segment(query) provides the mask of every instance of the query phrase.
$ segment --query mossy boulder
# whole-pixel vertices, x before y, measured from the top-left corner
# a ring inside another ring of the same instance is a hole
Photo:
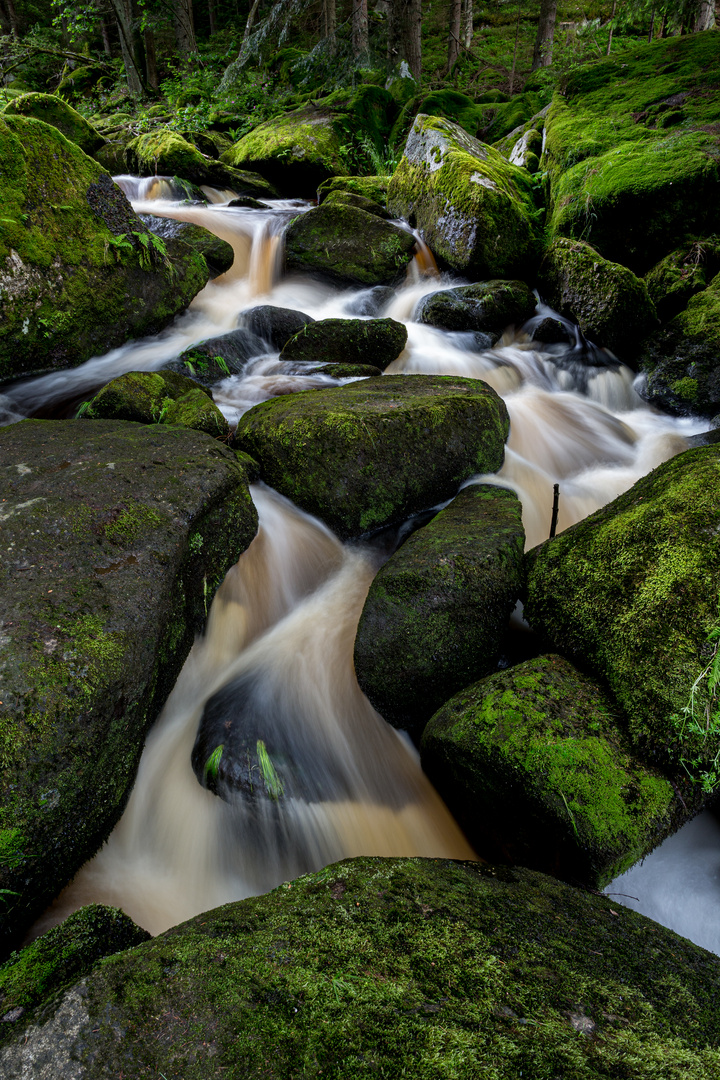
[[[380,376],[384,373],[378,368],[373,365],[361,364],[348,364],[329,363],[310,367],[308,373],[329,375],[332,378],[340,379],[351,378],[363,378]]]
[[[540,267],[538,285],[542,298],[559,313],[576,321],[585,336],[598,345],[609,349],[621,358],[635,359],[638,343],[658,325],[657,316],[645,283],[626,267],[606,260],[593,248],[583,241],[558,238],[552,243]]]
[[[359,685],[386,721],[419,735],[432,714],[458,690],[494,669],[511,611],[524,590],[524,536],[519,499],[511,491],[487,485],[469,485],[425,527],[413,533],[381,569],[373,581],[358,625],[354,656]]]
[[[641,275],[682,242],[687,234],[708,234],[720,228],[720,158],[717,133],[720,110],[716,73],[720,64],[720,35],[712,32],[670,38],[650,45],[637,44],[630,53],[583,67],[570,75],[562,96],[556,95],[546,120],[545,165],[550,175],[552,204],[551,233],[585,239],[607,259],[623,263]],[[666,127],[669,116],[682,109],[681,124]]]
[[[208,603],[226,572],[253,538],[258,523],[243,469],[232,452],[204,434],[175,427],[147,426],[121,421],[26,421],[0,430],[0,447],[4,556],[0,588],[4,600],[0,653],[3,676],[3,717],[0,726],[0,889],[6,890],[0,910],[0,950],[12,946],[108,835],[124,808],[148,730],[175,681],[196,634],[203,628]]]
[[[536,305],[535,297],[529,287],[522,281],[491,280],[429,294],[423,298],[416,307],[414,317],[417,321],[448,331],[478,331],[493,334],[497,339],[509,325],[520,326],[533,315]]]
[[[59,96],[51,94],[32,92],[15,97],[5,105],[2,111],[3,118],[14,115],[29,117],[39,120],[56,128],[71,142],[77,145],[87,154],[92,156],[103,144],[105,140],[93,126],[79,113]]]
[[[209,386],[231,375],[241,373],[248,360],[267,351],[265,343],[247,328],[241,327],[222,335],[201,341],[183,352],[176,360],[167,365],[168,369],[180,372],[205,386]]]
[[[82,410],[82,418],[127,420],[148,424],[175,424],[191,429],[205,432],[213,437],[226,440],[230,433],[229,426],[223,415],[213,401],[211,392],[183,375],[169,371],[157,372],[131,372],[112,380]]]
[[[386,207],[387,201],[387,190],[390,176],[367,176],[363,177],[337,176],[322,182],[319,186],[316,194],[319,205],[332,193],[337,191],[348,192],[361,196]]]
[[[290,338],[299,332],[307,325],[314,321],[312,317],[295,309],[282,308],[274,305],[258,305],[243,312],[240,317],[243,326],[253,335],[266,342],[271,349],[279,352]]]
[[[614,703],[600,686],[560,657],[548,654],[495,673],[458,693],[431,718],[422,736],[421,753],[424,769],[477,848],[598,890],[650,851],[682,817],[681,805],[669,780],[643,766],[629,751],[617,722]]]
[[[122,193],[107,173],[55,128],[36,119],[7,115],[0,122],[0,190],[4,204],[0,227],[0,380],[41,370],[74,366],[135,336],[159,332],[179,312],[183,310],[208,279],[205,261],[178,240],[158,248]]]
[[[704,289],[720,270],[720,235],[690,240],[660,261],[645,277],[648,293],[662,322],[666,322],[684,310],[693,296]]]
[[[308,323],[285,344],[280,354],[281,361],[361,365],[370,365],[383,370],[399,356],[407,342],[407,329],[405,325],[389,318],[368,320],[356,319],[325,319]]]
[[[285,236],[285,264],[287,270],[320,276],[342,286],[368,286],[397,284],[402,278],[415,248],[415,238],[410,232],[361,209],[349,206],[325,204],[304,213],[291,221]]]
[[[281,886],[272,893],[210,911],[136,948],[107,958],[87,977],[47,1003],[33,1025],[14,1030],[12,1043],[0,1052],[0,1070],[7,1079],[57,1080],[58,1075],[179,1075],[185,1080],[207,1080],[215,1072],[235,1080],[253,1075],[295,1080],[309,1074],[356,1078],[372,1075],[429,1080],[444,1076],[458,1080],[571,1077],[575,1080],[615,1080],[624,1073],[636,1080],[658,1080],[659,1075],[715,1080],[720,1070],[720,1010],[716,996],[720,959],[605,896],[581,891],[534,871],[444,860],[362,858],[339,863]]]
[[[693,296],[686,308],[646,342],[640,356],[640,367],[648,374],[645,394],[650,402],[676,413],[713,416],[720,412],[720,273],[706,289]]]
[[[94,904],[80,909],[18,952],[12,954],[0,967],[0,1015],[4,1022],[0,1026],[0,1043],[11,1037],[16,1023],[22,1018],[25,1025],[32,1016],[35,1007],[64,987],[84,976],[104,957],[133,947],[150,939],[149,933],[139,927],[120,909]]]
[[[160,237],[165,241],[179,239],[192,250],[202,255],[207,265],[211,278],[215,278],[230,269],[234,262],[234,251],[230,244],[205,228],[192,222],[181,222],[171,218],[165,218],[154,215],[140,214],[140,219],[149,231]]]
[[[126,164],[130,172],[142,176],[162,175],[179,177],[194,184],[233,189],[238,195],[245,194],[256,197],[273,197],[277,195],[277,189],[260,175],[246,169],[234,168],[205,154],[171,128],[159,128],[141,135],[127,145],[125,152]]]
[[[445,265],[472,279],[528,277],[537,263],[539,248],[531,179],[526,171],[509,164],[496,150],[477,141],[456,124],[442,119],[420,115],[415,120],[406,144],[404,155],[390,182],[388,190],[388,209],[394,214],[404,217],[419,230],[436,257]]]
[[[236,435],[237,445],[260,462],[263,479],[307,511],[318,516],[344,540],[396,522],[453,496],[461,482],[476,473],[496,471],[502,464],[509,423],[504,403],[487,384],[471,379],[418,375],[369,379],[336,389],[310,390],[257,404],[240,418]]]
[[[337,190],[329,193],[323,201],[325,205],[330,205],[351,206],[386,220],[390,219],[391,215],[380,203],[361,195],[346,191]]]
[[[682,719],[693,685],[709,663],[708,635],[717,624],[720,589],[720,447],[713,446],[684,452],[654,470],[616,500],[529,553],[528,599],[525,612],[532,626],[574,663],[604,679],[626,715],[631,744],[645,761],[676,769],[679,783],[686,791],[689,783],[680,761],[685,759],[695,777],[708,770],[720,746],[720,736],[712,734],[702,740]],[[695,694],[696,709],[702,712],[710,700],[706,681],[701,679]]]

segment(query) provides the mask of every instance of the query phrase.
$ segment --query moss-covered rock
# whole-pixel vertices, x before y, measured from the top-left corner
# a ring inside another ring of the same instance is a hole
[[[211,278],[215,278],[230,269],[234,262],[234,251],[230,244],[205,228],[192,222],[184,222],[143,213],[139,218],[151,232],[165,240],[179,239],[192,250],[202,255],[207,265]]]
[[[0,123],[0,187],[4,209],[0,222],[0,380],[35,371],[76,365],[135,336],[158,332],[185,307],[208,280],[205,261],[179,241],[155,243],[109,175],[53,127],[36,119],[6,115]]]
[[[374,706],[388,722],[419,735],[428,719],[452,694],[494,668],[510,614],[524,588],[523,552],[525,539],[519,501],[511,491],[486,485],[469,485],[425,527],[413,533],[383,567],[373,581],[359,622],[355,646],[355,667],[360,685]]]
[[[372,176],[362,177],[340,176],[331,178],[320,184],[317,190],[317,198],[319,205],[332,193],[338,191],[349,192],[361,196],[386,207],[387,201],[387,190],[390,176]]]
[[[4,555],[0,588],[3,598],[0,658],[3,674],[3,715],[0,724],[0,889],[6,890],[0,910],[0,950],[14,943],[107,836],[122,812],[137,767],[146,732],[174,683],[196,633],[202,629],[209,601],[228,568],[252,540],[258,522],[241,466],[231,451],[200,432],[115,421],[27,421],[0,430],[0,448]]]
[[[12,954],[0,967],[0,1014],[4,1023],[0,1023],[0,1043],[12,1036],[15,1024],[22,1018],[24,1026],[32,1016],[34,1008],[59,990],[83,977],[104,957],[134,947],[149,939],[150,935],[138,926],[120,909],[94,904],[81,909],[18,952]]]
[[[205,154],[171,128],[158,128],[135,138],[125,149],[126,165],[131,172],[141,176],[165,175],[177,176],[194,184],[233,189],[238,195],[245,194],[260,198],[277,196],[277,189],[259,174],[229,165]]]
[[[415,310],[414,316],[417,321],[449,331],[473,331],[488,332],[498,337],[510,324],[520,326],[533,315],[536,305],[535,297],[529,287],[522,281],[491,280],[429,294],[420,301]]]
[[[547,105],[538,113],[529,120],[515,128],[493,144],[504,157],[513,164],[527,168],[527,156],[532,153],[539,159],[542,153],[543,133],[545,122],[545,118],[551,106]]]
[[[711,733],[706,740],[693,734],[681,714],[689,700],[691,688],[709,661],[708,633],[717,625],[720,588],[720,446],[689,450],[662,465],[613,502],[528,554],[529,566],[527,616],[532,625],[572,661],[604,678],[627,716],[631,744],[646,760],[675,768],[684,787],[681,759],[687,760],[694,775],[706,770],[720,747],[720,736]],[[702,712],[709,701],[707,682],[701,679],[695,694],[696,708]],[[701,759],[697,770],[692,763],[697,756]]]
[[[538,283],[542,298],[559,313],[575,320],[584,334],[596,344],[609,349],[622,358],[635,359],[638,342],[658,326],[657,316],[645,283],[624,266],[606,260],[588,244],[582,241],[559,238],[552,243],[540,267]]]
[[[717,72],[720,61],[720,36],[713,32],[670,38],[579,70],[570,76],[563,96],[555,98],[546,121],[545,163],[550,175],[553,209],[550,229],[556,234],[587,239],[605,258],[622,263],[643,274],[691,233],[705,235],[720,228],[720,158],[716,125],[720,119],[720,96],[717,91]],[[681,106],[681,124],[666,128],[666,118]]]
[[[329,193],[323,201],[327,205],[332,205],[349,206],[357,208],[386,220],[390,219],[391,215],[380,203],[361,195],[348,191],[336,190]]]
[[[3,116],[18,115],[37,119],[58,129],[69,141],[74,143],[89,155],[93,155],[103,144],[105,140],[93,126],[79,113],[60,97],[53,94],[39,93],[32,92],[15,97],[5,105],[2,111]]]
[[[271,349],[279,352],[290,338],[314,321],[312,317],[295,309],[282,308],[274,305],[258,305],[241,313],[242,325],[252,334],[266,342]]]
[[[209,386],[233,374],[240,374],[250,358],[260,355],[267,351],[264,342],[248,329],[242,327],[225,334],[199,342],[183,352],[178,359],[167,365],[168,369],[176,371],[190,377],[205,386]]]
[[[456,124],[441,119],[419,115],[413,124],[402,159],[391,180],[388,190],[388,210],[406,218],[418,228],[435,255],[442,263],[470,278],[507,278],[531,275],[539,253],[531,179],[527,172],[509,164],[496,150],[477,141]]]
[[[127,420],[148,424],[175,424],[194,430],[203,431],[216,438],[227,440],[230,434],[228,423],[213,401],[211,392],[190,379],[172,371],[156,372],[131,372],[117,378],[105,386],[81,411],[84,419],[106,419]]]
[[[720,270],[720,237],[712,236],[705,238],[696,238],[687,242],[660,261],[645,277],[649,295],[662,322],[667,322],[682,311],[696,293],[702,291]]]
[[[533,871],[442,860],[364,859],[339,863],[284,885],[270,894],[210,911],[132,950],[105,959],[91,975],[48,1004],[33,1026],[17,1033],[0,1058],[0,1069],[8,1080],[56,1080],[62,1067],[71,1076],[162,1075],[204,1080],[216,1073],[234,1080],[263,1075],[270,1080],[297,1080],[312,1074],[356,1080],[372,1075],[420,1080],[460,1080],[571,1077],[575,1080],[659,1079],[715,1080],[720,1070],[720,1009],[717,1002],[718,958],[637,913]]]
[[[383,370],[399,356],[407,342],[407,329],[405,325],[389,318],[368,320],[354,319],[325,319],[308,323],[285,344],[280,355],[282,361],[362,365],[370,365]]]
[[[324,374],[334,378],[342,379],[347,378],[361,378],[374,377],[382,375],[382,371],[373,365],[361,364],[348,364],[329,363],[310,367],[307,373]]]
[[[321,276],[341,285],[364,285],[368,286],[396,284],[402,277],[415,249],[415,238],[411,233],[360,209],[350,206],[324,204],[304,213],[291,221],[285,236],[285,261],[287,270]]]
[[[647,374],[646,396],[652,403],[679,414],[695,414],[714,416],[720,411],[720,273],[705,290],[692,297],[686,309],[646,342],[640,356],[640,366]]]
[[[458,693],[434,715],[425,728],[420,749],[424,768],[472,841],[483,850],[594,888],[601,888],[651,850],[678,821],[682,809],[669,780],[641,765],[629,752],[618,726],[615,705],[600,686],[556,655],[531,659],[506,671],[498,672]]]
[[[307,391],[259,403],[240,418],[236,435],[238,446],[260,462],[264,480],[309,512],[317,515],[343,538],[352,538],[402,519],[453,496],[461,482],[475,473],[496,471],[502,463],[509,422],[503,401],[486,385],[475,380],[437,376],[411,375],[370,379],[335,389]]]

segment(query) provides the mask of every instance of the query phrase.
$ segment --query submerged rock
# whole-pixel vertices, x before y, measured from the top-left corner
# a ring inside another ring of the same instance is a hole
[[[452,694],[494,668],[511,612],[524,588],[524,534],[519,501],[513,492],[487,485],[469,485],[425,527],[413,533],[380,570],[371,585],[359,623],[353,656],[360,686],[384,719],[419,736],[427,720]]]
[[[707,638],[718,624],[720,586],[720,446],[686,451],[656,469],[613,502],[527,554],[529,569],[526,615],[532,626],[576,664],[604,679],[626,715],[631,746],[644,761],[673,769],[687,804],[698,800],[700,787],[693,792],[682,761],[696,780],[716,771],[715,759],[720,747],[720,736],[711,730],[705,738],[694,732],[684,711],[697,678],[694,701],[698,716],[712,700],[706,679],[702,678],[713,649]]]
[[[126,146],[125,158],[128,169],[133,173],[142,176],[164,175],[177,176],[194,184],[233,189],[239,195],[244,194],[260,198],[277,197],[277,189],[260,175],[251,171],[237,169],[206,155],[171,128],[161,128],[139,136]]]
[[[33,1024],[14,1031],[11,1044],[0,1051],[0,1070],[7,1079],[57,1080],[57,1076],[170,1074],[167,1066],[187,1080],[207,1080],[214,1072],[236,1078],[254,1075],[299,1080],[309,1060],[318,1075],[407,1077],[436,1080],[439,1067],[455,1080],[472,1080],[485,1075],[611,1080],[629,1068],[634,1080],[656,1080],[664,1063],[695,1080],[714,1080],[720,1070],[720,1012],[715,991],[720,974],[720,959],[635,912],[532,871],[442,860],[361,858],[339,863],[280,886],[274,892],[207,912],[130,951],[107,958],[95,971],[48,1002]]]
[[[559,313],[576,321],[584,335],[598,345],[609,349],[619,356],[634,359],[639,341],[658,326],[657,316],[645,283],[624,266],[606,260],[588,244],[582,241],[559,238],[551,245],[541,265],[539,273],[539,290],[544,300]]]
[[[95,128],[75,109],[57,95],[32,92],[15,97],[5,105],[2,111],[2,117],[18,115],[37,119],[56,128],[70,141],[77,145],[87,154],[91,156],[102,147],[105,140]]]
[[[233,374],[238,374],[242,372],[248,360],[267,351],[265,343],[248,329],[242,327],[223,335],[200,342],[184,351],[176,361],[171,362],[167,367],[171,370],[177,370],[204,385],[209,386]]]
[[[200,253],[205,260],[212,279],[230,269],[234,261],[234,252],[231,245],[205,228],[192,222],[181,222],[174,219],[142,214],[140,218],[150,231],[164,239],[181,239],[191,249]]]
[[[344,540],[391,524],[453,496],[461,482],[474,474],[496,471],[502,464],[509,419],[503,402],[489,386],[476,380],[443,376],[401,375],[366,380],[335,389],[310,390],[257,404],[240,418],[236,434],[237,444],[260,462],[263,480],[309,512],[318,516]]]
[[[541,656],[492,675],[458,693],[434,715],[425,728],[420,749],[424,769],[472,841],[483,851],[495,851],[509,860],[599,889],[650,851],[682,818],[681,805],[669,781],[641,764],[629,753],[616,718],[616,706],[600,686],[558,656]]]
[[[252,334],[266,342],[273,351],[280,351],[289,339],[303,329],[306,325],[314,322],[314,318],[294,309],[283,308],[272,305],[259,305],[241,313],[240,320],[243,326]]]
[[[286,343],[280,355],[282,361],[307,361],[315,363],[323,362],[333,364],[370,365],[383,370],[401,354],[407,342],[407,329],[405,325],[389,318],[368,320],[354,319],[324,319],[307,324]]]
[[[414,316],[417,321],[448,331],[472,331],[489,332],[499,337],[506,328],[512,324],[519,327],[533,315],[537,303],[530,288],[522,281],[491,280],[428,294],[417,305]]]
[[[397,284],[402,277],[415,249],[415,237],[409,232],[353,206],[325,204],[304,213],[291,221],[285,236],[285,261],[287,270],[318,275],[343,286],[353,285],[368,286]]]
[[[208,279],[204,260],[178,240],[163,242],[145,229],[126,198],[107,173],[53,127],[38,120],[4,114],[0,124],[0,192],[4,208],[0,224],[0,380],[48,369],[71,367],[139,335],[159,332],[179,312],[183,310]]]
[[[0,948],[12,946],[108,835],[124,808],[147,732],[174,683],[196,634],[203,628],[209,602],[228,569],[253,538],[258,523],[241,465],[231,451],[201,432],[116,421],[27,421],[0,430],[3,536],[6,549],[0,586],[4,601],[0,634],[0,662],[3,672],[3,766],[0,795]]]
[[[528,277],[537,263],[539,252],[531,178],[526,171],[510,164],[493,148],[480,143],[455,123],[435,117],[418,115],[408,137],[404,155],[391,180],[388,190],[388,209],[416,226],[436,257],[447,266],[472,279]]]

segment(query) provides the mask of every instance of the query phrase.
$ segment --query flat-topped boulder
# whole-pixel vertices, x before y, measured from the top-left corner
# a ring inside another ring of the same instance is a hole
[[[511,325],[520,326],[532,316],[536,307],[535,297],[527,284],[521,281],[491,280],[431,293],[421,299],[416,307],[414,316],[417,321],[448,331],[479,331],[499,337],[505,329]]]
[[[202,152],[179,133],[169,128],[159,128],[154,131],[139,135],[125,147],[125,162],[130,171],[141,176],[165,175],[176,176],[195,184],[233,189],[237,194],[269,199],[277,195],[275,187],[257,173],[232,167]]]
[[[90,975],[48,1000],[29,1026],[21,1020],[7,1025],[9,1043],[0,1052],[0,1071],[6,1080],[109,1076],[182,1076],[184,1080],[260,1076],[299,1080],[310,1060],[317,1076],[404,1076],[418,1080],[528,1077],[615,1080],[624,1073],[636,1080],[655,1080],[663,1074],[715,1080],[720,1070],[720,1006],[717,1001],[720,959],[607,897],[581,891],[532,870],[444,860],[360,858],[339,863],[280,886],[274,892],[206,912],[144,944],[105,959]]]
[[[175,681],[196,634],[202,630],[209,602],[228,569],[254,537],[258,522],[243,470],[233,452],[205,434],[184,429],[107,420],[26,421],[0,430],[0,511],[4,548],[0,589],[3,599],[0,633],[3,768],[0,788],[0,918],[0,950],[21,939],[27,928],[106,838],[125,806],[147,731]]]
[[[419,735],[428,719],[452,694],[494,669],[510,614],[524,588],[524,537],[520,503],[514,492],[488,485],[471,485],[461,491],[429,524],[413,533],[382,567],[371,585],[358,626],[354,658],[359,684],[377,710],[390,723]]]
[[[284,361],[358,365],[369,365],[384,370],[401,354],[407,342],[407,329],[404,324],[389,318],[367,320],[359,319],[325,319],[308,323],[285,344],[280,354],[280,360]]]
[[[477,380],[444,376],[400,375],[369,379],[338,388],[306,391],[259,403],[241,417],[236,434],[237,445],[259,461],[263,480],[307,511],[318,516],[342,538],[357,537],[453,497],[462,481],[477,473],[497,471],[502,464],[509,423],[504,403],[490,387]]]

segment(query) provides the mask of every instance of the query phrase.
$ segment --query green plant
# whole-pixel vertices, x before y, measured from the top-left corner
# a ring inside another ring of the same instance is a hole
[[[217,777],[220,763],[224,748],[224,744],[219,744],[212,753],[205,764],[203,773],[205,782],[211,777],[214,781]]]
[[[258,740],[256,746],[258,761],[268,796],[276,802],[284,793],[284,787],[280,778],[277,773],[263,740]]]
[[[213,359],[218,368],[222,371],[229,376],[231,374],[230,369],[227,363],[222,356],[215,356]]]
[[[671,720],[680,738],[690,735],[698,737],[705,749],[709,741],[716,741],[716,747],[712,758],[708,763],[708,754],[699,752],[692,757],[684,757],[679,760],[693,782],[701,784],[704,792],[713,793],[720,784],[720,703],[718,699],[718,687],[720,683],[720,624],[710,630],[705,643],[713,648],[709,661],[692,685],[687,703],[680,712],[672,716]]]

